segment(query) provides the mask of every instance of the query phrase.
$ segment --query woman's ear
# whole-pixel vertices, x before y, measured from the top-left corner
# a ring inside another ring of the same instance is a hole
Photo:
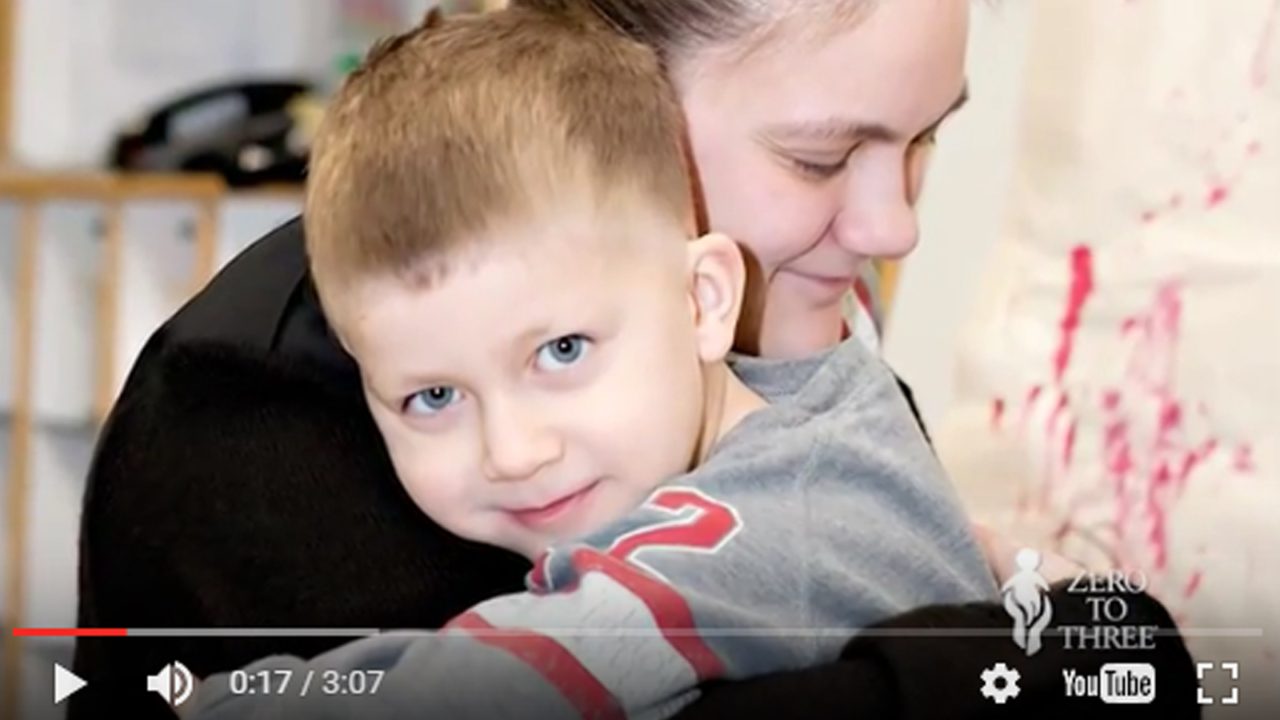
[[[716,362],[724,359],[733,346],[738,319],[741,312],[746,273],[742,252],[734,241],[722,234],[711,233],[690,241],[686,246],[688,267],[690,302],[693,309],[700,359],[704,362]]]

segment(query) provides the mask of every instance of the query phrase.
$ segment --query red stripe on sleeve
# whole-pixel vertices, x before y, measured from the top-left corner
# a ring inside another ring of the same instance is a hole
[[[490,633],[496,628],[475,611],[468,611],[451,621],[445,628],[472,631],[475,641],[506,651],[541,674],[576,710],[581,717],[593,720],[625,720],[625,714],[610,691],[568,650],[556,640],[531,630],[523,629]]]
[[[581,574],[592,571],[602,572],[628,590],[647,606],[664,638],[693,668],[700,682],[723,677],[725,673],[722,661],[696,632],[692,611],[684,597],[673,587],[630,563],[589,548],[583,548],[574,551],[573,563]]]

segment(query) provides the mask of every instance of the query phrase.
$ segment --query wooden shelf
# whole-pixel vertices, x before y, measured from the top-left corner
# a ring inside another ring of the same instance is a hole
[[[0,197],[43,200],[48,198],[97,200],[104,201],[149,198],[220,199],[230,192],[224,182],[217,176],[176,174],[126,174],[103,172],[85,172],[51,173],[16,170],[0,171]]]

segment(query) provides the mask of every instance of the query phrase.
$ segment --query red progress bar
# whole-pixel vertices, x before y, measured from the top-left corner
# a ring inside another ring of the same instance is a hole
[[[12,634],[16,637],[127,637],[127,630],[123,628],[15,628]]]

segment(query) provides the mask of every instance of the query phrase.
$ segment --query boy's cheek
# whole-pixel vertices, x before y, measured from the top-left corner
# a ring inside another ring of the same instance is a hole
[[[398,443],[393,447],[389,447],[394,468],[401,484],[421,510],[434,517],[452,513],[467,500],[469,484],[467,478],[476,476],[477,470],[466,468],[462,460],[465,454],[436,443],[420,443]]]

